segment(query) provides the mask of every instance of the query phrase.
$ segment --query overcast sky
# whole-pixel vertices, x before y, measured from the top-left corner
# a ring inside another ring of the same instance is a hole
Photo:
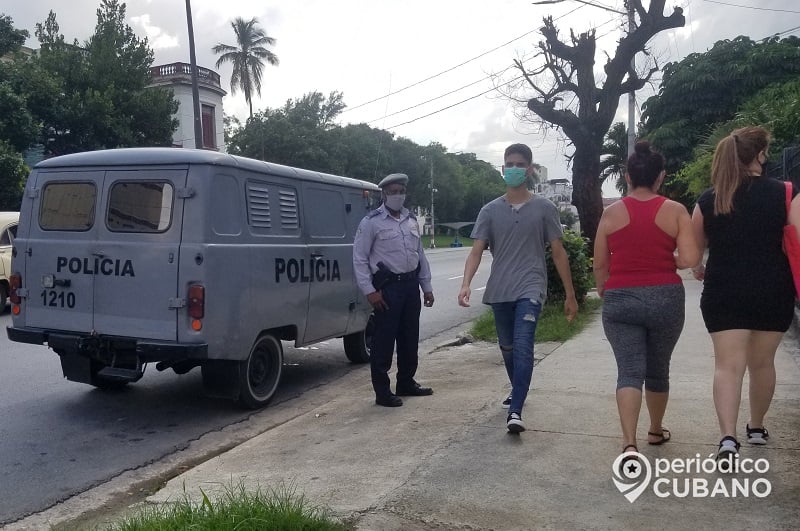
[[[311,91],[341,91],[349,108],[340,118],[341,124],[366,122],[423,145],[436,141],[452,152],[474,152],[481,159],[499,166],[505,145],[520,141],[532,146],[535,161],[548,167],[550,178],[570,177],[563,154],[571,152],[555,131],[545,134],[519,119],[514,104],[493,90],[492,74],[514,75],[508,68],[515,57],[530,58],[541,36],[538,32],[543,16],[553,15],[563,35],[596,27],[600,49],[612,54],[626,17],[573,0],[547,5],[535,5],[528,0],[191,0],[198,65],[214,69],[216,57],[210,50],[216,43],[236,44],[230,21],[236,17],[256,17],[269,35],[277,40],[272,50],[280,59],[279,67],[266,66],[261,97],[254,98],[254,109],[276,108]],[[800,35],[800,2],[793,0],[668,0],[666,14],[675,6],[684,8],[686,27],[661,33],[650,45],[660,64],[684,58],[689,53],[706,51],[717,41],[743,35],[758,39],[777,33]],[[155,53],[155,64],[189,61],[185,3],[181,0],[128,0],[127,19],[138,35],[147,37]],[[44,21],[52,9],[67,40],[85,41],[93,32],[99,0],[2,0],[0,10],[13,18],[15,27],[30,31],[29,46],[38,47],[33,34],[35,23]],[[224,98],[224,111],[245,120],[248,110],[242,93]],[[624,0],[590,0],[619,11],[624,11]],[[219,68],[225,90],[229,90],[230,65]],[[622,100],[617,116],[624,121],[628,105]],[[654,91],[647,88],[638,94],[639,103]],[[598,70],[606,59],[598,52]]]

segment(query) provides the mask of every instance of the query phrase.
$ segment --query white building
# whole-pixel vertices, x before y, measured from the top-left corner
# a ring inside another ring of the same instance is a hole
[[[151,67],[151,86],[158,87],[171,88],[179,105],[177,116],[179,122],[178,127],[173,134],[173,146],[180,147],[194,148],[195,144],[191,65],[181,62]],[[198,67],[198,84],[201,114],[203,148],[225,152],[222,99],[227,93],[221,87],[219,74],[207,68]]]
[[[535,184],[533,189],[534,193],[546,198],[553,202],[559,210],[567,210],[571,212],[577,217],[578,215],[577,209],[571,204],[572,199],[573,185],[568,179],[554,179]]]

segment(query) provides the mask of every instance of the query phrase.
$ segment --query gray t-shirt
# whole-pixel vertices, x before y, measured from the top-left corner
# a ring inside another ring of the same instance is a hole
[[[470,238],[486,241],[493,258],[490,275],[483,297],[483,303],[509,302],[528,298],[544,303],[547,291],[547,272],[545,256],[545,243],[562,237],[563,233],[557,208],[552,202],[542,197],[534,196],[517,209],[512,207],[504,195],[485,205],[480,211]]]

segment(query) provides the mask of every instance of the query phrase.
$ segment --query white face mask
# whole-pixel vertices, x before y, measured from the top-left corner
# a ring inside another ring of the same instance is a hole
[[[393,211],[401,211],[406,198],[406,194],[400,194],[398,195],[389,195],[385,197],[384,203],[386,207]]]

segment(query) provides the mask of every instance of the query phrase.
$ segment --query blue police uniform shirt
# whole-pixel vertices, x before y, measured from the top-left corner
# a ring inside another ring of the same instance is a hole
[[[353,260],[356,279],[359,288],[366,295],[375,292],[372,282],[372,274],[378,271],[378,262],[382,262],[388,269],[395,273],[406,273],[416,270],[420,266],[418,280],[424,294],[432,291],[430,266],[424,254],[417,219],[407,208],[403,208],[398,219],[393,217],[383,205],[366,216],[360,223],[354,240],[353,251]]]

